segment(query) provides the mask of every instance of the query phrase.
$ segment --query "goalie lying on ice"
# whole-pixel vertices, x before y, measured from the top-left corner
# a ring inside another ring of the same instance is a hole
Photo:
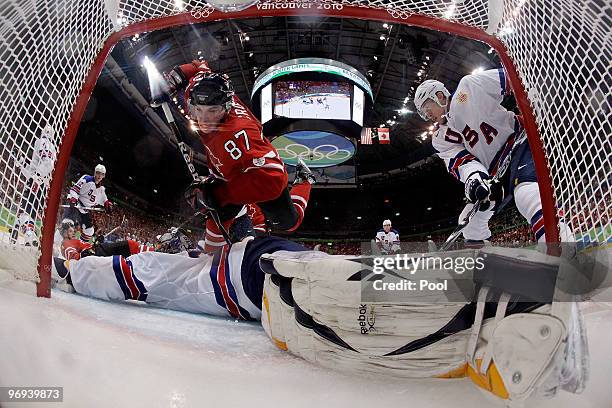
[[[488,251],[484,268],[478,272],[467,270],[461,275],[477,295],[477,301],[448,302],[434,291],[425,291],[411,303],[388,302],[362,303],[362,280],[380,276],[372,273],[370,258],[335,256],[308,250],[294,242],[274,237],[262,237],[243,241],[223,248],[214,255],[201,254],[146,252],[129,256],[91,257],[68,261],[55,258],[52,266],[55,280],[70,282],[78,293],[107,300],[139,300],[160,307],[183,311],[262,321],[265,331],[277,346],[307,360],[330,368],[369,374],[411,378],[451,378],[467,376],[479,386],[501,398],[520,401],[532,395],[553,395],[559,387],[572,392],[581,392],[586,380],[587,354],[580,314],[574,302],[554,303],[532,300],[550,297],[559,268],[559,260],[533,251],[492,248],[446,252],[445,256],[473,256]],[[529,288],[541,289],[536,292],[522,288],[515,281],[530,282]],[[437,278],[452,271],[436,270]]]

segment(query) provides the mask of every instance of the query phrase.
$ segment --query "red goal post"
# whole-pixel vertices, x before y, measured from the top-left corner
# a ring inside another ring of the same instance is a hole
[[[595,162],[612,150],[611,143],[599,120],[587,121],[602,115],[610,120],[608,63],[604,58],[610,48],[605,3],[586,6],[577,0],[545,0],[537,2],[500,0],[452,1],[425,0],[407,1],[275,1],[263,2],[239,12],[221,13],[200,0],[107,0],[101,4],[87,0],[42,0],[35,8],[17,0],[8,0],[7,5],[0,6],[0,16],[11,24],[1,28],[0,33],[8,39],[0,54],[0,80],[21,69],[34,76],[40,68],[51,84],[25,93],[25,99],[39,115],[23,114],[23,106],[11,107],[7,101],[13,94],[1,90],[0,130],[9,135],[16,127],[35,137],[46,120],[64,134],[58,144],[58,157],[45,202],[40,205],[42,232],[36,277],[39,296],[50,296],[50,267],[54,232],[65,173],[80,121],[107,56],[118,41],[135,34],[181,25],[223,19],[302,15],[365,19],[396,24],[404,24],[451,33],[487,43],[499,54],[507,72],[524,121],[536,165],[548,241],[559,241],[558,212],[562,209],[573,230],[595,230],[595,239],[603,243],[610,239],[609,226],[589,213],[590,205],[585,204],[581,186],[589,186],[599,193],[609,194],[607,175],[596,172],[586,181],[575,182],[583,168],[591,169]],[[596,84],[588,95],[576,90],[562,88],[561,83]],[[582,148],[581,162],[573,167],[570,149],[577,145]],[[30,45],[33,64],[18,58],[22,51],[16,48]],[[579,43],[572,47],[562,33],[576,33]],[[51,107],[47,98],[51,94],[60,94],[63,99]],[[61,73],[65,66],[74,66],[67,84]],[[2,176],[19,171],[7,162]],[[575,144],[568,132],[581,132],[580,140]],[[11,119],[14,115],[27,122],[25,129]],[[25,76],[14,81],[17,86],[27,84]],[[583,65],[568,57],[568,53],[581,60]],[[611,205],[603,199],[603,207],[609,211]]]

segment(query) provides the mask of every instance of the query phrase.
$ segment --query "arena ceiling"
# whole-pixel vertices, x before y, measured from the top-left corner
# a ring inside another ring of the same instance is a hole
[[[168,172],[147,175],[156,165],[150,158],[172,153],[173,146],[151,122],[142,99],[139,107],[136,99],[125,98],[125,82],[115,74],[118,69],[145,99],[149,98],[148,80],[142,61],[146,55],[162,71],[198,58],[207,60],[213,70],[225,72],[229,75],[240,98],[248,103],[255,78],[268,67],[288,59],[304,57],[330,58],[352,66],[369,78],[374,94],[374,107],[367,126],[376,127],[382,124],[391,128],[391,145],[358,146],[354,161],[359,176],[381,172],[387,182],[392,182],[398,170],[412,172],[414,167],[431,161],[422,160],[433,154],[427,125],[415,112],[399,113],[403,106],[413,112],[412,97],[415,88],[423,79],[434,78],[444,81],[452,91],[461,78],[479,67],[487,69],[501,66],[498,57],[486,44],[441,32],[402,25],[387,26],[377,21],[323,17],[265,17],[240,20],[225,20],[177,27],[138,35],[124,40],[116,45],[100,77],[78,135],[90,135],[89,156],[121,157],[113,166],[115,175],[122,174],[132,177],[129,181],[141,185],[154,186],[160,191],[181,184],[171,178],[164,180]],[[195,137],[192,144],[197,152],[202,150]],[[183,119],[182,126],[189,133],[189,123]],[[142,126],[125,125],[131,119]],[[359,183],[369,183],[366,176]],[[176,106],[175,117],[181,117]],[[184,165],[178,160],[176,166]]]
[[[413,111],[412,96],[415,88],[424,79],[435,78],[445,82],[451,91],[462,77],[479,67],[490,68],[501,66],[499,60],[486,44],[441,32],[402,25],[385,25],[377,21],[323,17],[264,17],[240,20],[228,20],[183,26],[142,34],[122,42],[114,52],[120,65],[124,66],[129,78],[147,95],[144,71],[140,64],[145,55],[151,58],[161,71],[197,58],[206,59],[213,70],[225,72],[230,76],[237,92],[243,101],[248,102],[255,78],[268,67],[288,59],[304,57],[320,57],[334,59],[355,67],[369,79],[374,93],[374,108],[369,125],[375,127],[393,121],[391,146],[375,146],[362,149],[357,156],[362,174],[376,171],[381,162],[386,164],[380,170],[391,170],[422,158],[419,151],[426,142],[422,136],[429,126],[415,113],[400,114],[399,110],[404,106]]]

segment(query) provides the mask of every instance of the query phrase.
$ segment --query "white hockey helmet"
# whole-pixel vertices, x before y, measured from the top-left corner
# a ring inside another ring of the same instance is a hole
[[[95,172],[99,172],[103,174],[106,174],[106,169],[104,165],[100,164],[97,164],[95,168]]]
[[[391,220],[387,219],[383,221],[383,226],[388,226],[386,225],[390,226],[392,225]]]
[[[447,99],[447,101],[450,96],[450,92],[446,88],[442,82],[435,80],[430,79],[422,82],[417,88],[415,92],[414,101],[415,106],[420,116],[425,120],[430,120],[426,113],[422,109],[425,102],[429,99],[431,99],[436,102],[439,106],[443,107],[447,106],[441,104],[436,96],[437,92],[442,92]]]

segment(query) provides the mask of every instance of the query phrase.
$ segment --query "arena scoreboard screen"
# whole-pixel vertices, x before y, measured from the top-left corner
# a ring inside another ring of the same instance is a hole
[[[364,76],[356,69],[343,63],[329,59],[315,58],[301,58],[282,62],[267,69],[256,79],[251,96],[254,113],[259,117],[263,125],[265,135],[272,138],[299,132],[309,132],[313,135],[323,132],[347,138],[358,138],[368,111],[372,105],[373,96],[370,84]]]

